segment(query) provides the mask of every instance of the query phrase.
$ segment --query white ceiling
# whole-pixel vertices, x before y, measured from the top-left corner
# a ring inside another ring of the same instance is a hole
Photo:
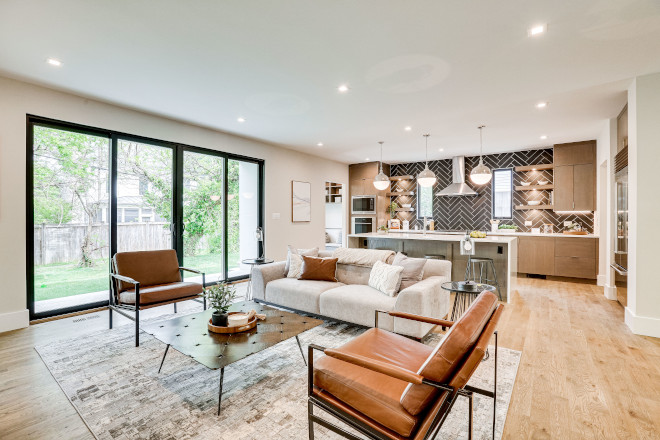
[[[438,158],[479,153],[477,124],[485,124],[484,141],[485,152],[511,151],[597,137],[604,119],[617,115],[625,102],[625,90],[633,76],[660,71],[660,2],[652,0],[567,1],[545,0],[444,0],[303,0],[195,1],[1,0],[0,5],[0,70],[2,74],[307,152],[347,162],[378,158],[378,140],[385,140],[385,162],[423,160],[423,133],[430,132],[430,157]],[[536,23],[548,23],[547,34],[528,38],[527,29]],[[50,56],[65,63],[59,69],[44,62]],[[534,106],[537,101],[550,101],[547,109],[537,110]],[[341,95],[335,88],[345,82],[351,91]],[[238,124],[239,115],[248,120]]]

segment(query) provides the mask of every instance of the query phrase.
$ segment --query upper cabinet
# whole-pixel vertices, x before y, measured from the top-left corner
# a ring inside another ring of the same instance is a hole
[[[554,198],[553,203],[555,211],[595,211],[596,167],[596,140],[564,144],[554,145]]]

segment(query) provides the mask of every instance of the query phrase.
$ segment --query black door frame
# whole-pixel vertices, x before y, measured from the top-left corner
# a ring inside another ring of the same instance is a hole
[[[181,264],[183,263],[183,243],[182,239],[183,229],[183,151],[212,155],[223,159],[223,259],[223,278],[227,281],[236,281],[248,278],[246,275],[228,278],[228,223],[227,200],[228,186],[227,167],[229,159],[258,164],[258,225],[264,229],[265,195],[265,160],[169,141],[88,126],[29,114],[26,117],[26,169],[26,265],[27,303],[30,320],[40,319],[62,314],[70,313],[107,306],[109,301],[104,301],[39,313],[35,313],[34,276],[34,165],[33,157],[34,125],[108,138],[110,145],[109,151],[110,201],[109,235],[110,257],[117,252],[117,155],[119,139],[172,149],[173,192],[172,245],[176,250]],[[264,252],[264,242],[258,246],[257,256]]]

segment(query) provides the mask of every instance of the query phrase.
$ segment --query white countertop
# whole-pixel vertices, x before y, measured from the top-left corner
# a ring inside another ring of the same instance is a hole
[[[458,242],[462,240],[465,235],[449,235],[436,232],[429,232],[425,235],[420,231],[408,231],[406,232],[390,232],[386,234],[371,233],[357,234],[349,234],[348,237],[367,238],[390,239],[403,239],[418,240],[441,241],[447,241]],[[510,244],[518,238],[514,235],[500,235],[496,236],[490,236],[483,238],[475,239],[476,242],[493,243],[501,243]]]
[[[572,235],[560,233],[554,233],[550,234],[544,233],[518,232],[498,232],[482,231],[487,233],[488,236],[498,236],[523,237],[527,236],[534,237],[560,237],[564,238],[569,237],[576,238],[599,238],[599,236],[594,234],[582,235]],[[423,234],[423,230],[407,230],[409,231],[395,232],[390,232],[390,234],[398,234],[402,233],[409,234]],[[427,231],[427,235],[449,235],[443,233],[440,231]],[[465,234],[448,234],[451,236],[463,237]]]

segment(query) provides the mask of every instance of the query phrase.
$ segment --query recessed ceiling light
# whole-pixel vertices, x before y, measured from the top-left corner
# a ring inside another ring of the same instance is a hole
[[[439,152],[443,152],[444,150],[444,148],[439,148],[438,150]]]
[[[338,86],[337,89],[340,93],[344,93],[348,92],[349,88],[348,85],[344,84],[342,84]]]
[[[540,138],[541,140],[545,140],[549,137],[546,135],[541,135]]]
[[[548,102],[540,102],[536,104],[536,108],[538,109],[542,109],[547,107],[548,106]]]
[[[59,67],[62,66],[62,62],[59,60],[53,58],[49,58],[45,61],[50,65]]]
[[[412,129],[412,127],[411,126],[408,126],[404,127],[404,130],[407,131],[411,131]]]
[[[319,147],[323,147],[324,144],[322,142],[318,142],[317,145]]]
[[[370,160],[367,156],[367,158],[365,158],[365,161],[369,161]]]
[[[529,37],[540,35],[546,32],[547,28],[547,24],[540,24],[532,27],[528,29],[528,36],[531,36]]]
[[[247,120],[243,117],[238,117],[237,120],[239,123],[242,123],[246,121]]]

